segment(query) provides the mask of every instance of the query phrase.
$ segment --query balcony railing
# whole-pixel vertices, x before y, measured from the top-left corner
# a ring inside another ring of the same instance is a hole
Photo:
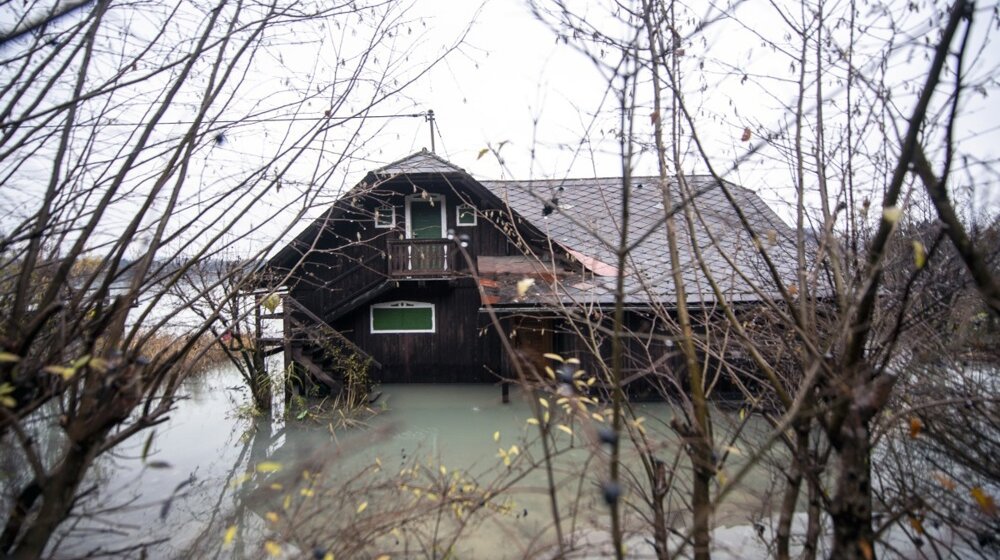
[[[459,273],[456,266],[458,253],[453,241],[446,239],[409,239],[405,240],[388,240],[388,252],[389,258],[388,267],[390,277],[431,277],[452,276]]]

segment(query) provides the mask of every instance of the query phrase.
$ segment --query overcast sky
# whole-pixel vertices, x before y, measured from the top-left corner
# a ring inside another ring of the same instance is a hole
[[[413,67],[433,58],[471,26],[463,45],[405,92],[405,99],[375,108],[377,114],[412,114],[434,109],[437,120],[436,153],[481,179],[525,179],[621,175],[617,152],[618,102],[609,87],[609,72],[580,53],[576,41],[559,41],[555,32],[531,13],[525,0],[414,0],[408,14],[414,33],[407,33],[394,55],[412,59]],[[746,158],[762,132],[788,129],[797,93],[794,42],[777,8],[795,11],[801,4],[750,0],[683,43],[683,91],[711,163],[727,178],[756,192],[788,220],[795,176],[786,153],[791,140],[787,136]],[[970,156],[975,172],[956,178],[959,187],[973,187],[976,207],[995,209],[1000,198],[997,160],[1000,149],[1000,104],[995,103],[999,51],[985,36],[997,29],[996,5],[982,4],[977,13],[967,71],[974,80],[985,79],[986,89],[962,93],[963,118],[955,129],[960,156]],[[896,45],[890,72],[896,87],[891,91],[898,114],[908,114],[927,70],[929,50],[935,43],[947,2],[943,0],[914,4],[903,1],[865,5],[859,17],[873,23],[851,43],[842,26],[830,21],[835,44],[856,49],[855,65],[865,67],[865,55],[893,39]],[[301,46],[302,36],[289,28],[267,38],[242,86],[253,96],[277,106],[318,87],[337,68],[342,38],[358,32],[347,19],[323,30],[327,43]],[[238,168],[268,167],[283,134],[283,122],[269,123],[265,117],[237,121],[225,131],[225,143],[209,144],[192,167],[191,208],[200,207],[204,193],[241,179]],[[431,145],[429,125],[421,118],[401,117],[373,122],[382,129],[364,141],[355,161],[337,168],[337,178],[322,182],[323,197],[310,211],[314,217],[328,200],[361,180],[366,172]],[[264,199],[250,226],[268,225],[246,238],[256,245],[282,234],[283,227],[301,228],[282,208],[289,189]],[[624,34],[626,27],[608,14],[613,2],[571,2],[590,24],[610,34]],[[636,120],[636,136],[648,142],[652,136],[648,93],[640,97]],[[133,36],[154,35],[158,27],[123,9],[122,24]],[[714,4],[699,4],[686,11],[679,2],[683,32],[690,33]],[[186,131],[184,112],[191,107],[178,106],[177,124],[157,127],[165,145]],[[843,94],[843,76],[833,72],[824,75],[824,92],[833,99]],[[704,172],[705,166],[688,143],[682,167],[685,172]],[[635,160],[637,174],[654,174],[655,159],[648,152]],[[309,103],[303,128],[323,119],[321,104]],[[233,103],[235,113],[252,114],[257,106],[242,96]],[[322,148],[334,157],[345,144],[334,133]],[[834,139],[843,129],[843,119],[826,118],[827,134]],[[3,204],[9,214],[31,207],[30,196],[14,192],[28,202]],[[883,177],[867,176],[858,180],[875,192]],[[492,153],[479,157],[484,147],[501,147],[502,165]],[[312,172],[307,161],[289,174],[307,177]],[[621,55],[609,52],[602,62],[613,65]],[[136,102],[139,122],[150,105]],[[120,209],[123,221],[131,217],[127,203]],[[749,142],[742,139],[745,127],[754,132]],[[203,21],[196,12],[191,25],[195,27]],[[869,140],[879,144],[882,136],[874,133]],[[891,139],[898,132],[890,127],[885,133]]]
[[[620,163],[616,158],[617,143],[612,136],[602,136],[600,123],[588,134],[595,152],[578,149],[595,113],[606,124],[615,124],[617,101],[607,95],[607,77],[573,46],[558,42],[553,31],[533,16],[523,0],[494,0],[483,3],[418,0],[412,13],[427,19],[441,37],[457,35],[468,22],[475,20],[465,48],[451,57],[409,93],[420,108],[435,110],[440,134],[436,151],[478,178],[534,178],[620,175]],[[754,0],[737,9],[738,20],[722,21],[687,46],[688,59],[710,61],[703,74],[690,75],[689,103],[700,110],[699,133],[705,138],[715,164],[724,170],[752,144],[739,141],[744,127],[777,129],[790,123],[787,108],[795,104],[794,71],[788,67],[788,57],[762,46],[764,37],[780,42],[788,32],[770,3]],[[898,42],[899,111],[908,113],[912,105],[906,95],[914,93],[928,67],[926,42],[935,40],[943,12],[925,8],[911,12],[904,1],[886,4],[906,33]],[[957,137],[963,150],[987,161],[995,161],[1000,153],[1000,106],[988,97],[968,92],[963,100],[968,117],[961,121]],[[730,179],[757,191],[775,207],[788,203],[792,172],[773,149],[767,149],[727,175]],[[430,145],[428,125],[415,119],[395,128],[378,155],[386,162]],[[974,73],[995,72],[1000,51],[982,40],[982,34],[995,27],[995,7],[981,6],[973,42],[988,47],[977,55]],[[572,4],[588,14],[588,24],[614,26],[604,11],[604,3],[577,2]],[[976,196],[997,203],[997,175],[986,176]],[[504,168],[490,155],[478,159],[481,148],[503,142]],[[884,40],[890,30],[873,28],[857,42]],[[652,157],[639,159],[639,173],[656,173]],[[746,84],[736,74],[719,69],[740,67],[752,77]],[[692,172],[705,170],[693,156],[688,163]],[[838,95],[837,82],[831,77],[827,92]],[[875,18],[878,7],[874,4],[866,15]],[[711,87],[698,90],[700,82]]]

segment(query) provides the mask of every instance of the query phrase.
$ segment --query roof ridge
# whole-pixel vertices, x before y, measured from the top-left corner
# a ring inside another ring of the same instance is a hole
[[[479,183],[532,183],[549,182],[572,181],[592,181],[615,180],[620,180],[622,176],[604,176],[600,177],[574,177],[543,179],[479,179]],[[685,176],[688,178],[715,178],[710,174],[692,174]],[[632,179],[659,179],[659,177],[654,175],[644,175],[640,176],[633,176]],[[729,184],[736,184],[723,178],[722,180]]]
[[[395,167],[399,167],[406,162],[421,156],[430,158],[460,173],[470,175],[467,171],[424,147],[419,151],[381,166],[369,172],[372,174],[385,174],[387,169]]]

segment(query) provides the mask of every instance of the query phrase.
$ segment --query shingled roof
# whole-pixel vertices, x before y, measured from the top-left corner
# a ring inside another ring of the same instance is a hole
[[[386,165],[373,171],[372,174],[379,176],[409,174],[430,174],[437,173],[441,174],[458,173],[468,175],[464,170],[436,155],[426,149]]]
[[[603,275],[617,266],[615,251],[620,239],[621,196],[622,182],[620,178],[598,178],[524,181],[483,181],[479,182],[595,274],[584,278],[561,282],[560,290],[565,299],[601,303],[613,302],[615,278]],[[755,287],[772,296],[772,282],[751,236],[746,232],[718,183],[710,176],[691,176],[686,178],[695,221],[695,240],[704,260],[730,301],[751,301],[761,299]],[[628,243],[636,243],[626,267],[626,304],[648,304],[652,299],[668,306],[677,298],[670,268],[662,192],[657,177],[637,177],[632,180],[631,212]],[[795,268],[794,233],[754,192],[730,183],[725,184],[775,262],[782,277],[794,283]],[[709,302],[715,299],[711,287],[697,262],[695,252],[681,213],[676,213],[680,259],[689,302]],[[672,193],[675,201],[680,197],[675,183]]]

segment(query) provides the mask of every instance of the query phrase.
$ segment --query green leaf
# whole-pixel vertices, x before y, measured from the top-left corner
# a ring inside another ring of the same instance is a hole
[[[914,262],[917,269],[922,269],[926,265],[927,255],[925,247],[920,241],[914,240],[912,243],[914,255]]]
[[[141,461],[145,462],[151,447],[152,442],[155,435],[155,429],[149,435],[144,443],[142,450],[141,457]]]

